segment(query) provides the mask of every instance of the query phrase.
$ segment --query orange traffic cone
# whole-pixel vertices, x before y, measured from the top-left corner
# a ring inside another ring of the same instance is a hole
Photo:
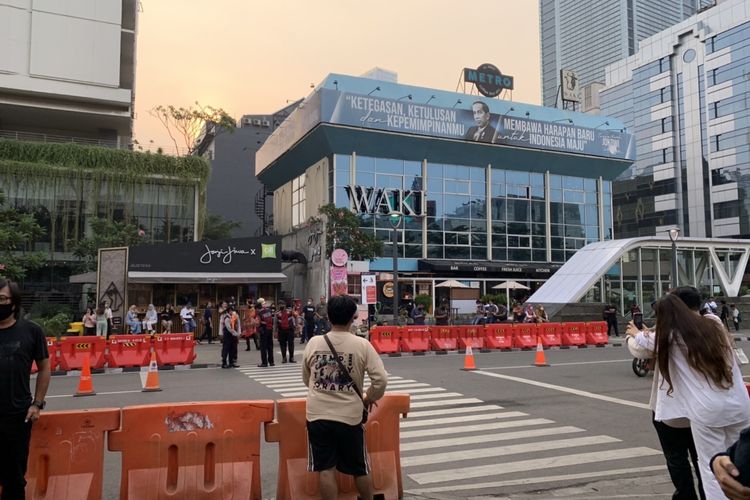
[[[152,351],[146,379],[142,392],[154,392],[161,391],[159,382],[158,371],[158,367],[156,359],[155,352]]]
[[[93,388],[93,384],[91,375],[89,354],[87,353],[84,358],[83,365],[80,377],[78,389],[74,396],[88,396],[96,394]]]
[[[536,350],[535,359],[533,366],[541,367],[545,367],[550,366],[546,361],[545,355],[542,344],[541,340],[538,336],[538,342]]]
[[[477,370],[471,345],[467,345],[465,356],[464,367],[460,370],[469,371]]]

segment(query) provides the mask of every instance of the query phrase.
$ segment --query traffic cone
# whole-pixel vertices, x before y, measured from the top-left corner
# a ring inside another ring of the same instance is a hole
[[[78,389],[74,396],[88,396],[96,394],[93,388],[93,384],[91,375],[90,364],[90,356],[88,352],[84,358],[83,365],[80,377]]]
[[[158,369],[155,353],[153,350],[151,354],[151,359],[148,367],[148,371],[144,387],[143,386],[142,392],[156,392],[161,391],[159,382]]]
[[[469,371],[477,370],[471,345],[469,344],[466,349],[464,364],[464,367],[460,370]]]
[[[545,367],[550,366],[546,361],[544,350],[542,344],[541,340],[538,336],[538,342],[536,350],[535,359],[533,366],[541,367]]]

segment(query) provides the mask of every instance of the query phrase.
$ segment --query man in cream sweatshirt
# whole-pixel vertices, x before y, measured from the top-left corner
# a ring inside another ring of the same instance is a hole
[[[349,332],[357,313],[357,305],[349,296],[336,296],[329,300],[327,306],[328,319],[333,327],[326,335],[315,336],[308,341],[303,358],[303,380],[308,389],[306,417],[309,443],[308,454],[308,470],[320,473],[320,489],[323,500],[334,500],[338,495],[335,470],[354,476],[359,495],[364,500],[372,500],[373,492],[362,421],[364,408],[370,409],[384,394],[387,383],[387,375],[381,359],[368,341]],[[325,338],[330,341],[348,373],[343,373]],[[370,376],[370,385],[365,392],[363,387],[365,372]],[[357,388],[363,394],[361,399],[357,392]]]

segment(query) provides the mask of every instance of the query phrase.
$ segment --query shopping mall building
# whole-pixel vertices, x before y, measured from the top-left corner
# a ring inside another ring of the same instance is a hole
[[[310,224],[309,217],[318,215],[318,207],[331,203],[357,212],[363,228],[385,242],[383,254],[372,261],[348,263],[349,294],[359,295],[360,273],[376,273],[379,301],[387,302],[392,276],[392,213],[401,213],[397,253],[401,295],[426,294],[439,298],[450,291],[434,286],[447,279],[456,279],[470,288],[452,292],[468,304],[500,283],[512,279],[535,290],[579,249],[589,243],[612,239],[611,182],[634,162],[634,140],[619,120],[462,93],[412,86],[370,78],[331,74],[306,98],[296,111],[271,135],[256,156],[256,175],[274,195],[274,231],[282,238],[284,250],[304,253],[308,262],[287,270],[286,293],[296,297],[317,297],[330,291],[330,267],[321,224]]]

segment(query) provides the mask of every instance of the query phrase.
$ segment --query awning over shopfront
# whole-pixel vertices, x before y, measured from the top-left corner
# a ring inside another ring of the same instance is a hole
[[[286,276],[282,273],[207,273],[185,272],[146,272],[132,271],[128,273],[128,280],[132,283],[155,283],[178,284],[242,284],[265,283],[281,283],[286,280]]]
[[[483,277],[488,273],[499,276],[521,276],[534,279],[548,279],[561,265],[542,263],[537,264],[533,263],[526,264],[483,261],[476,261],[472,262],[462,261],[440,260],[418,260],[418,271],[429,271],[439,273],[458,273],[469,274],[482,273]]]

